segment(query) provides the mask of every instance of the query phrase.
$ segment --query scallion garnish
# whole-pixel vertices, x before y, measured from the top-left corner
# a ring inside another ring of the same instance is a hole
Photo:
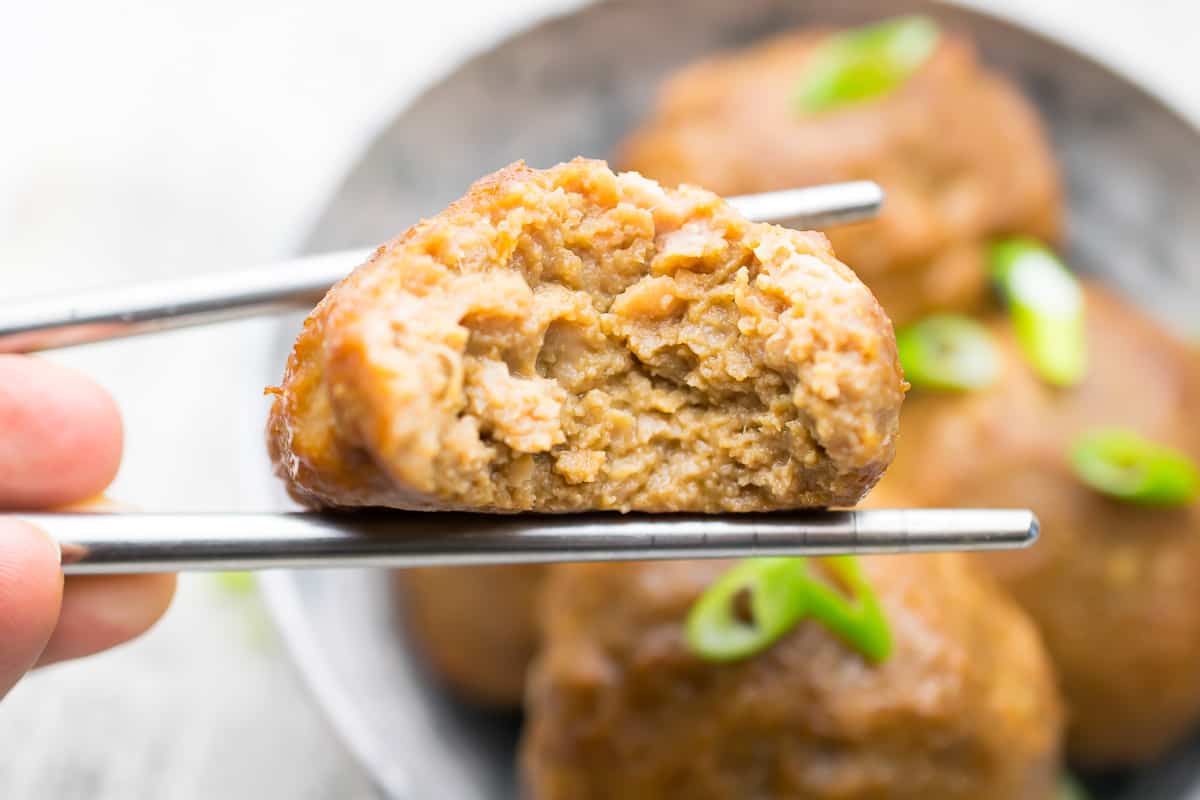
[[[876,596],[853,556],[827,558],[823,563],[849,593],[849,597],[812,574],[807,558],[759,558],[742,561],[719,578],[693,606],[686,621],[685,632],[689,648],[698,656],[712,661],[731,661],[745,658],[770,646],[807,615],[816,619],[873,663],[885,660],[891,651],[890,631]]]
[[[1200,491],[1200,470],[1186,454],[1148,439],[1133,431],[1116,428],[1105,428],[1087,432],[1076,440],[1070,450],[1069,457],[1074,470],[1081,480],[1098,491],[1126,502],[1165,507],[1184,505],[1194,501]]]
[[[1039,376],[1057,386],[1073,386],[1086,375],[1087,361],[1086,333],[1083,291],[1078,281],[1050,250],[1037,241],[1025,238],[1012,238],[993,243],[990,253],[991,273],[1008,304],[1015,334],[1022,351]]]
[[[692,650],[710,660],[738,660],[767,647],[788,631],[805,612],[806,595],[796,589],[804,575],[798,558],[758,558],[742,561],[719,578],[693,606],[686,623],[687,641]]]
[[[995,382],[1000,372],[1000,359],[991,335],[982,324],[965,316],[939,313],[897,330],[896,337],[899,357],[907,380],[916,388],[946,391],[968,391],[986,388]]]
[[[890,655],[892,643],[889,629],[878,599],[854,556],[836,556],[827,558],[824,562],[850,592],[850,599],[829,585],[807,574],[809,613],[832,631],[854,647],[871,662],[880,663]]]
[[[796,88],[795,104],[802,113],[817,113],[879,97],[897,88],[919,69],[936,49],[940,36],[940,29],[932,19],[920,16],[908,16],[889,20],[834,35],[817,48]]]

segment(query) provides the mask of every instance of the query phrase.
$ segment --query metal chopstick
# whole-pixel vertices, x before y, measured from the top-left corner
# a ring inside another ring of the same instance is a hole
[[[15,301],[0,308],[0,353],[22,353],[69,346],[312,306],[332,285],[369,257],[372,250],[348,250],[300,258],[267,266],[181,279]],[[807,228],[824,228],[875,216],[883,201],[883,192],[876,183],[857,181],[728,198],[747,218]]]
[[[504,516],[425,512],[376,512],[349,514],[283,513],[32,513],[12,515],[43,528],[61,545],[64,572],[69,574],[330,567],[399,567],[630,560],[1008,549],[1027,546],[1037,538],[1038,522],[1032,511],[989,509],[875,509],[714,516],[629,514],[535,515]]]

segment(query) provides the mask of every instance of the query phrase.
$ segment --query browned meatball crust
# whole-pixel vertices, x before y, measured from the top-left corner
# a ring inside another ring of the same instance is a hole
[[[971,43],[961,36],[944,34],[936,51],[911,79],[888,96],[807,117],[794,107],[796,85],[814,52],[832,32],[818,30],[792,33],[688,67],[667,82],[651,117],[622,147],[615,159],[623,169],[632,169],[667,184],[692,183],[727,196],[842,180],[872,179],[884,186],[887,201],[877,220],[828,231],[836,251],[872,289],[894,321],[901,325],[933,309],[971,308],[986,296],[984,243],[994,235],[1024,233],[1052,242],[1059,236],[1061,208],[1058,174],[1035,111],[1007,80],[981,67]]]
[[[866,287],[837,259],[822,235],[748,222],[717,196],[695,188],[668,190],[634,173],[616,175],[599,161],[577,160],[543,171],[515,165],[478,181],[464,198],[390,242],[329,293],[307,320],[291,356],[271,414],[268,437],[277,466],[295,494],[314,504],[515,511],[635,510],[716,512],[852,504],[875,482],[891,459],[903,389],[891,325]]]
[[[545,593],[545,643],[530,680],[522,765],[532,800],[680,797],[695,800],[739,798],[1005,800],[1053,798],[1057,778],[1060,711],[1049,666],[1034,629],[1017,607],[960,555],[864,558],[864,566],[887,614],[896,645],[890,659],[873,667],[816,622],[804,622],[770,649],[742,662],[721,664],[702,661],[686,650],[682,627],[688,608],[730,562],[673,562],[563,565],[552,569]]]
[[[442,681],[464,700],[478,705],[501,708],[520,706],[523,697],[527,667],[540,641],[537,622],[538,599],[547,568],[541,565],[499,565],[471,567],[440,567],[395,571],[394,584],[399,593],[403,620],[408,635]]]
[[[1108,498],[1084,486],[1067,464],[1067,450],[1076,436],[1094,426],[1124,426],[1200,458],[1200,430],[1194,418],[1200,406],[1200,364],[1188,350],[1147,317],[1095,285],[1087,290],[1089,374],[1074,390],[1055,389],[1039,382],[1019,354],[1006,321],[998,318],[991,326],[1003,348],[1003,377],[991,390],[960,395],[915,392],[905,410],[898,458],[868,505],[1032,507],[1043,524],[1040,541],[1029,550],[979,555],[979,560],[1000,579],[1038,623],[1060,677],[1069,715],[1068,754],[1085,766],[1106,767],[1139,764],[1160,754],[1200,720],[1200,511],[1196,507],[1166,510],[1134,506]]]

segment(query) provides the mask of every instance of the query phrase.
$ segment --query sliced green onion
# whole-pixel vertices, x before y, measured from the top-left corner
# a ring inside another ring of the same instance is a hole
[[[214,574],[218,587],[229,594],[238,595],[245,595],[252,594],[256,589],[257,583],[253,573],[249,572],[222,572]]]
[[[1000,375],[1000,359],[991,335],[981,323],[964,316],[949,314],[938,314],[923,319],[897,331],[896,338],[899,356],[906,378],[917,388],[947,391],[967,391],[983,389],[993,384]]]
[[[857,649],[868,660],[878,664],[891,654],[892,644],[890,631],[877,598],[869,582],[863,574],[857,560],[851,556],[835,556],[825,560],[826,565],[851,592],[849,600],[838,591],[816,579],[808,576],[808,609],[810,614],[821,622],[830,630]]]
[[[825,563],[851,594],[849,598],[812,575],[806,558],[761,558],[742,561],[722,576],[703,594],[690,611],[685,626],[686,642],[694,654],[711,661],[731,661],[745,658],[769,647],[805,616],[810,614],[872,662],[882,661],[890,654],[892,645],[889,629],[876,595],[852,556],[830,557]]]
[[[1069,772],[1063,772],[1060,777],[1058,789],[1055,796],[1055,800],[1090,800],[1089,794],[1077,780]]]
[[[896,89],[912,76],[934,52],[940,37],[940,29],[933,20],[922,16],[906,16],[881,22],[832,36],[815,51],[795,90],[795,104],[802,113],[817,113],[879,97]]]
[[[1192,502],[1200,491],[1200,471],[1192,460],[1182,452],[1150,440],[1132,431],[1115,428],[1107,428],[1087,432],[1075,441],[1069,455],[1074,470],[1081,480],[1098,491],[1128,502],[1152,506],[1179,506]]]
[[[805,612],[806,595],[804,591],[803,561],[792,558],[759,558],[744,560],[728,571],[708,589],[690,611],[685,628],[686,639],[691,650],[709,660],[724,661],[741,659],[768,647],[792,628]],[[746,615],[739,614],[739,603],[744,600]]]
[[[1048,248],[1033,239],[1011,238],[994,243],[990,251],[991,273],[1009,306],[1015,334],[1023,353],[1040,376],[1052,384],[1065,387],[1077,384],[1086,375],[1087,361],[1086,332],[1083,291],[1078,281]]]

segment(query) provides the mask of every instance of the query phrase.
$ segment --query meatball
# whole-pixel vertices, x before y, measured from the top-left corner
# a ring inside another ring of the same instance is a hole
[[[1073,389],[1055,389],[1039,381],[1021,357],[1006,319],[997,318],[991,326],[1002,352],[1003,375],[991,389],[967,394],[915,393],[904,410],[902,443],[895,464],[867,505],[1030,507],[1041,517],[1041,540],[1029,550],[977,555],[1037,622],[1058,672],[1069,714],[1068,753],[1082,765],[1100,767],[1130,766],[1154,758],[1179,739],[1200,716],[1200,508],[1167,509],[1130,505],[1102,495],[1084,485],[1068,464],[1067,451],[1075,437],[1094,426],[1123,426],[1200,458],[1200,432],[1193,417],[1200,406],[1200,360],[1156,324],[1100,287],[1092,286],[1085,291],[1090,365],[1086,379]]]
[[[576,160],[543,171],[516,164],[477,182],[464,198],[390,242],[328,294],[307,320],[290,357],[270,418],[268,439],[279,471],[297,496],[315,505],[552,512],[594,509],[721,512],[853,504],[874,484],[892,457],[903,387],[890,323],[867,288],[837,259],[822,235],[748,222],[717,196],[692,187],[669,191],[636,174],[615,175],[600,161]]]
[[[523,776],[534,800],[606,798],[772,798],[1036,800],[1055,796],[1061,713],[1049,665],[1033,627],[1020,610],[960,554],[865,558],[862,563],[888,618],[895,646],[888,660],[872,665],[816,622],[805,621],[769,649],[738,663],[712,663],[689,653],[682,626],[689,607],[730,562],[672,562],[564,565],[553,568],[545,591],[544,648],[535,663],[527,694],[527,726],[521,749]]]
[[[408,636],[430,664],[439,678],[461,698],[479,706],[513,709],[522,703],[527,667],[539,643],[536,608],[547,567],[540,565],[498,565],[494,566],[421,568],[394,572],[394,580],[401,597],[401,609]]]
[[[986,297],[985,241],[994,235],[1023,233],[1051,242],[1060,234],[1061,201],[1058,172],[1035,112],[1009,81],[981,67],[971,43],[961,36],[942,34],[937,48],[906,83],[879,98],[809,115],[796,109],[796,85],[813,55],[834,32],[817,30],[786,34],[741,51],[689,66],[666,83],[650,119],[621,146],[615,161],[665,184],[692,183],[727,196],[842,180],[873,179],[886,190],[886,203],[877,219],[828,231],[836,251],[872,289],[896,324],[903,324],[933,309],[971,309]]]

